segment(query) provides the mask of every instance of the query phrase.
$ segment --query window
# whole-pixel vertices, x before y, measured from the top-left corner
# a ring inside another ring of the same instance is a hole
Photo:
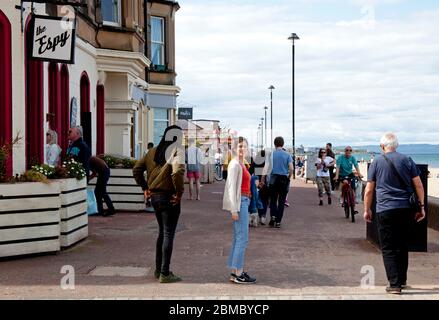
[[[101,7],[102,17],[104,25],[119,26],[121,25],[121,0],[102,0]]]
[[[169,126],[169,122],[168,109],[162,108],[154,108],[154,144],[157,145],[160,141],[166,128]]]
[[[164,25],[164,18],[156,17],[152,17],[151,36],[152,48],[152,61],[153,65],[160,66],[165,66],[165,48]]]

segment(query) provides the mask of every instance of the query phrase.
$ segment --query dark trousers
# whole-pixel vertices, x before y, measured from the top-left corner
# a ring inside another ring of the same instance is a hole
[[[279,223],[282,221],[285,204],[286,199],[288,194],[290,181],[287,176],[276,175],[272,175],[270,179],[270,214],[273,219],[274,216],[275,221]]]
[[[156,217],[159,227],[159,233],[156,245],[156,269],[165,275],[169,274],[170,265],[173,248],[173,243],[178,222],[181,210],[181,204],[175,205],[170,203],[172,196],[172,194],[152,194],[151,199],[155,212]]]
[[[263,206],[263,208],[259,209],[258,210],[259,217],[266,217],[266,212],[267,212],[270,194],[269,193],[269,187],[266,185],[264,185],[259,191],[259,199]]]
[[[379,236],[383,259],[388,280],[391,287],[399,287],[404,284],[406,284],[407,279],[408,261],[409,257],[408,250],[408,241],[410,228],[414,220],[414,214],[412,209],[394,209],[377,213],[377,217]]]
[[[330,176],[330,180],[331,190],[334,191],[335,189],[335,183],[334,178],[335,176],[334,167],[328,167],[329,172]]]
[[[110,212],[115,210],[111,199],[108,194],[106,189],[108,181],[110,177],[110,169],[107,169],[103,172],[98,174],[98,176],[96,186],[94,191],[97,203],[98,211],[101,215],[104,212],[103,207],[103,202],[104,200]]]

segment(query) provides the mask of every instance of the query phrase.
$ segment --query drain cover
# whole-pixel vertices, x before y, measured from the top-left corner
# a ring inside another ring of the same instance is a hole
[[[151,269],[149,268],[134,267],[126,266],[128,267],[124,267],[100,266],[102,267],[97,267],[89,273],[89,274],[93,276],[112,277],[116,276],[125,277],[146,277]]]

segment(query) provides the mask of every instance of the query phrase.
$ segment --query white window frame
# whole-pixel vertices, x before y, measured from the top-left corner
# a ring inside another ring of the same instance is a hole
[[[152,15],[151,20],[157,19],[162,21],[162,25],[161,23],[162,29],[161,31],[162,35],[162,42],[158,42],[153,40],[153,30],[151,30],[151,48],[153,44],[157,44],[162,46],[163,48],[162,52],[161,61],[162,63],[157,65],[165,65],[165,49],[166,51],[165,42],[166,37],[165,34],[165,17],[153,16]],[[153,26],[153,23],[151,23],[151,26]],[[153,58],[152,56],[151,59]]]
[[[118,8],[118,22],[110,21],[103,20],[103,25],[119,27],[121,26],[121,16],[122,12],[121,8],[122,0],[116,0],[117,2]],[[111,1],[115,1],[115,0],[111,0]],[[102,2],[101,2],[102,4],[104,3]],[[101,9],[102,11],[102,8]]]

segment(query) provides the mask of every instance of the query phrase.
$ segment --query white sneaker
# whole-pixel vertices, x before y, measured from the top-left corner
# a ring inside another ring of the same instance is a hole
[[[260,221],[261,225],[265,225],[266,223],[266,217],[261,217]]]

